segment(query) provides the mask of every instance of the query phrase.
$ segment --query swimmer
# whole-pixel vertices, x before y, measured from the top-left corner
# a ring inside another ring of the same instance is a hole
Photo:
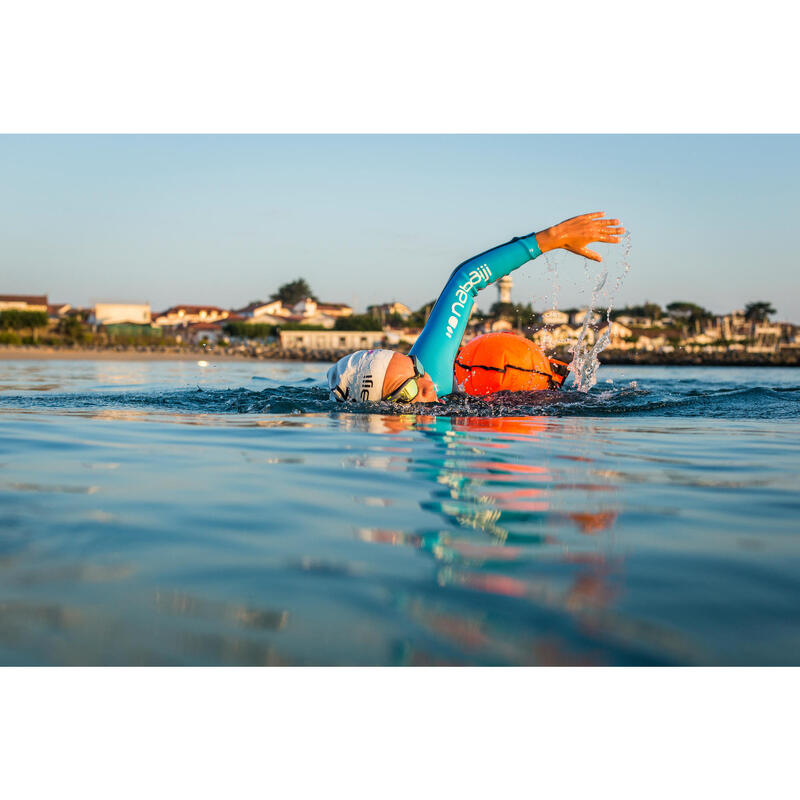
[[[478,292],[545,252],[560,248],[598,262],[603,259],[588,247],[595,242],[618,243],[625,230],[616,219],[606,219],[602,211],[574,217],[537,233],[520,237],[470,258],[455,269],[438,299],[421,334],[408,355],[385,349],[361,350],[346,356],[329,369],[327,376],[331,399],[339,401],[374,402],[384,400],[401,403],[431,403],[454,391],[454,366],[459,347]]]

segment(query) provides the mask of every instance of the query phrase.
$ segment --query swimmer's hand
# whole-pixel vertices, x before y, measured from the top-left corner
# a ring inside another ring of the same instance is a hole
[[[595,212],[574,217],[535,234],[541,252],[561,248],[595,261],[602,262],[602,257],[597,253],[588,249],[587,245],[595,242],[618,243],[625,232],[624,227],[620,227],[618,219],[604,219],[604,212]]]

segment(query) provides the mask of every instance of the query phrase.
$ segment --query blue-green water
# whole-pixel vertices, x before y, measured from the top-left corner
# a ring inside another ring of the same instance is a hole
[[[261,362],[220,364],[68,361],[0,361],[0,664],[800,664],[800,372],[788,369],[601,368],[599,383],[586,398],[572,393],[452,404],[431,415],[404,415],[386,407],[353,412],[329,402],[321,382],[327,365]]]

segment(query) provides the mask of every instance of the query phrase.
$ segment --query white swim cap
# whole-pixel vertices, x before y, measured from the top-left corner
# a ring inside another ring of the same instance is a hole
[[[330,399],[340,401],[376,402],[381,400],[384,380],[387,369],[395,351],[380,349],[357,351],[341,359],[329,369],[327,374],[329,389],[331,390]]]

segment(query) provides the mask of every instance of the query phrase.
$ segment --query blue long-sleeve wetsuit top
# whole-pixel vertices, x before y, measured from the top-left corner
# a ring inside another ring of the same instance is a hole
[[[436,303],[422,332],[410,352],[418,357],[434,383],[437,393],[440,397],[453,392],[453,371],[455,359],[478,291],[510,273],[541,254],[535,235],[531,234],[524,237],[517,237],[506,243],[479,254],[460,264],[451,275]]]

